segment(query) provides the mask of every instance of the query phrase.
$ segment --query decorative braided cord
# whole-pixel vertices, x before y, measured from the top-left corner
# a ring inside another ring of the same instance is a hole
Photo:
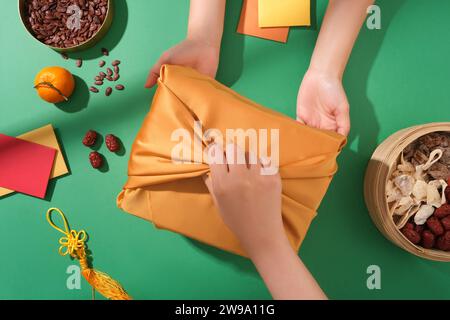
[[[47,212],[46,216],[47,220],[52,227],[63,234],[65,234],[59,240],[60,247],[59,247],[58,251],[61,256],[69,255],[79,261],[83,276],[92,287],[95,290],[107,298],[114,300],[130,300],[132,299],[118,282],[105,273],[96,270],[90,267],[88,261],[85,243],[87,239],[87,234],[83,229],[78,232],[70,229],[66,218],[63,212],[57,208],[50,208]],[[59,227],[52,221],[51,216],[55,210],[61,217],[64,223],[64,230]]]

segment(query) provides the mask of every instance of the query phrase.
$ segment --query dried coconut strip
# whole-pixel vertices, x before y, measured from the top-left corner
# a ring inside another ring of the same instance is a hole
[[[398,221],[397,225],[396,225],[398,229],[402,229],[413,215],[420,209],[420,205],[416,205],[412,207],[411,207],[407,213]]]
[[[430,216],[434,213],[435,209],[433,206],[429,205],[422,205],[415,215],[414,217],[414,221],[416,224],[417,225],[423,225]]]

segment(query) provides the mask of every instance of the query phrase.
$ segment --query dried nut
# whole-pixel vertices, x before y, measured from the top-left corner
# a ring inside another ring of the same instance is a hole
[[[73,47],[85,42],[96,34],[105,20],[108,7],[108,1],[104,0],[96,0],[92,1],[80,0],[57,0],[29,0],[24,2],[24,11],[27,27],[38,40],[50,46],[61,48],[66,48]],[[79,22],[79,26],[74,24],[71,18],[77,12],[69,7],[76,3],[79,7],[82,18]]]
[[[112,92],[112,88],[111,87],[107,87],[105,91],[105,95],[108,96],[110,96]]]
[[[91,92],[97,93],[100,91],[95,87],[91,86],[89,89]]]

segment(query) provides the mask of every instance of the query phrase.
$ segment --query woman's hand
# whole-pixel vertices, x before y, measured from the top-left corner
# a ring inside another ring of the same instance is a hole
[[[343,74],[360,29],[366,17],[368,8],[375,0],[348,1],[344,0],[330,0],[321,27],[311,60],[309,69],[305,75],[299,90],[297,102],[297,119],[313,127],[324,129],[333,130],[343,135],[348,135],[350,129],[349,104],[342,83]]]
[[[213,145],[208,152],[216,162],[210,159],[210,177],[205,177],[206,184],[225,223],[238,238],[242,246],[256,267],[272,295],[276,299],[327,299],[317,283],[291,246],[284,230],[281,212],[281,179],[279,175],[263,175],[261,162],[249,163],[248,159],[256,159],[250,155],[246,157],[239,148],[233,145],[227,145],[223,162],[217,163],[223,151],[218,145]],[[239,163],[236,159],[247,159]]]
[[[309,126],[322,129],[335,131],[343,135],[347,136],[350,129],[349,104],[340,78],[322,71],[315,70],[310,68],[305,75],[299,89],[297,101],[297,119]]]
[[[190,5],[188,28],[186,39],[177,45],[164,52],[159,59],[150,70],[145,86],[147,88],[151,88],[156,84],[159,77],[160,69],[163,64],[172,64],[190,67],[204,74],[214,78],[217,72],[219,61],[220,50],[223,31],[225,8],[226,0],[191,0]]]
[[[281,215],[281,180],[279,174],[273,175],[261,175],[262,166],[259,161],[253,164],[235,164],[239,152],[245,158],[240,149],[231,144],[226,146],[224,164],[210,164],[211,176],[205,179],[206,184],[225,223],[238,238],[249,255],[255,255],[261,250],[267,250],[274,245],[286,240]],[[217,145],[213,145],[209,151],[215,155],[223,150]]]
[[[159,77],[160,69],[163,64],[171,64],[185,66],[195,69],[201,73],[209,76],[215,78],[218,67],[219,61],[220,47],[209,44],[198,39],[186,39],[177,45],[164,52],[152,68],[149,73],[145,86],[147,88],[152,88],[156,83]]]

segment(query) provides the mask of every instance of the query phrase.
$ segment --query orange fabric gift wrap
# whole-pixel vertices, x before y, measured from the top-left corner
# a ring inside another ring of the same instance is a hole
[[[174,133],[184,130],[192,142],[197,140],[201,146],[205,146],[210,142],[196,128],[195,121],[200,121],[203,133],[210,129],[219,130],[225,136],[226,129],[240,129],[272,132],[275,128],[278,132],[278,141],[279,170],[282,180],[282,213],[286,233],[294,249],[298,250],[303,239],[337,168],[336,159],[346,141],[345,137],[333,132],[311,128],[281,114],[261,106],[245,98],[214,80],[191,69],[177,66],[166,65],[162,67],[161,74],[150,111],[146,117],[133,145],[128,168],[128,180],[117,199],[118,206],[125,211],[147,220],[152,221],[156,227],[172,231],[227,251],[246,256],[237,239],[223,222],[201,177],[209,171],[209,165],[202,160],[203,148],[192,147],[186,158],[193,161],[180,163],[173,155],[180,143],[180,139],[174,139]],[[268,150],[271,151],[273,141],[266,141]],[[249,143],[242,147],[248,149]]]

